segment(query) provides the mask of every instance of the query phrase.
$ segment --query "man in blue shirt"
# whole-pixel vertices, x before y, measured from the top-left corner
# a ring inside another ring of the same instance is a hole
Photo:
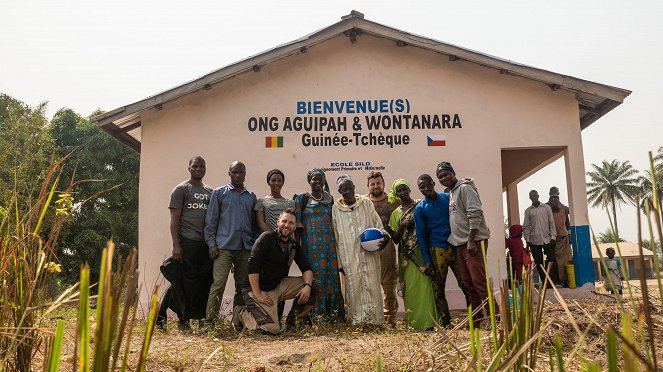
[[[213,270],[214,281],[210,289],[207,304],[207,325],[217,319],[220,307],[230,270],[234,268],[235,293],[233,302],[233,306],[240,306],[245,304],[241,293],[242,283],[247,276],[248,258],[254,242],[253,226],[254,222],[253,213],[256,195],[245,187],[246,168],[243,163],[236,161],[231,164],[229,169],[230,183],[226,185],[213,190],[208,207],[205,222],[204,236],[209,249],[210,258],[214,259]]]
[[[459,286],[467,298],[467,294],[460,278],[460,274],[455,249],[446,242],[451,232],[449,221],[449,193],[435,192],[434,182],[431,176],[423,173],[418,179],[417,184],[420,191],[425,197],[415,208],[414,212],[416,232],[419,246],[423,256],[426,267],[426,273],[432,276],[438,310],[441,316],[440,323],[444,326],[451,324],[451,317],[445,293],[445,288],[448,270],[451,269],[455,276]]]

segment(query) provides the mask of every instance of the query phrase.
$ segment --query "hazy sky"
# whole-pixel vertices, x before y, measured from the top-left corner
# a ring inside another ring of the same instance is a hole
[[[96,108],[110,110],[160,92],[226,65],[333,24],[353,9],[363,12],[367,19],[403,30],[524,64],[634,91],[622,105],[583,131],[586,168],[605,159],[629,160],[638,170],[647,167],[647,151],[663,146],[662,120],[656,114],[663,85],[663,2],[657,1],[480,1],[342,1],[326,2],[304,1],[140,1],[66,1],[0,0],[0,91],[32,105],[49,100],[49,117],[62,107],[70,107],[86,117]],[[519,185],[521,212],[528,205],[527,192],[536,188],[543,196],[554,182],[566,195],[563,162],[558,161]],[[629,240],[636,239],[635,208],[623,205],[619,217],[622,234]],[[590,220],[597,230],[604,231],[608,224],[603,210],[591,209]]]

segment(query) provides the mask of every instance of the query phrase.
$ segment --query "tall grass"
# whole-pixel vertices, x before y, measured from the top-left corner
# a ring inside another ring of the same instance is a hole
[[[56,299],[51,300],[46,296],[49,277],[58,266],[55,248],[61,228],[67,218],[83,204],[99,194],[74,204],[71,194],[77,183],[70,179],[64,188],[59,185],[64,158],[52,162],[32,197],[20,194],[15,190],[8,204],[0,207],[0,314],[0,371],[31,371],[39,353],[43,354],[42,370],[60,371],[62,350],[65,343],[66,323],[59,320],[54,331],[43,324],[47,316],[64,304],[78,302],[78,319],[75,331],[75,356],[72,360],[73,371],[109,371],[119,369],[123,371],[128,369],[131,338],[134,332],[139,289],[137,263],[137,250],[133,250],[114,273],[113,269],[114,246],[111,241],[103,252],[101,279],[98,285],[97,311],[93,321],[90,316],[90,297],[89,267],[85,264],[81,269],[80,283],[64,290]],[[142,351],[138,357],[136,370],[144,370],[156,313],[156,301],[157,289],[155,289],[143,341]],[[95,337],[92,343],[90,337],[92,331]]]
[[[10,370],[27,371],[31,369],[32,359],[44,340],[42,332],[38,328],[40,316],[44,309],[42,305],[47,301],[46,294],[47,281],[50,274],[44,267],[47,263],[58,260],[55,256],[55,245],[67,214],[59,213],[49,213],[52,200],[58,186],[63,159],[53,162],[44,176],[40,187],[35,189],[34,196],[21,194],[15,189],[10,200],[2,209],[0,224],[0,284],[2,288],[0,295],[0,371]],[[64,188],[62,195],[71,193],[72,182]],[[49,231],[41,231],[47,219],[49,223]],[[16,181],[20,175],[14,175]]]

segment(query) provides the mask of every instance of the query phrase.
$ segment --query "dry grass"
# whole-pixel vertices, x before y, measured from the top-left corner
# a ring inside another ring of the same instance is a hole
[[[146,365],[147,371],[169,371],[186,370],[225,371],[359,371],[376,370],[376,361],[379,354],[383,371],[461,370],[460,366],[466,365],[466,358],[459,358],[459,352],[468,355],[469,333],[464,326],[454,330],[439,330],[431,332],[416,332],[408,329],[400,322],[395,328],[365,329],[343,325],[315,326],[305,331],[272,336],[255,333],[236,333],[227,325],[218,328],[213,336],[179,333],[175,322],[169,323],[167,332],[155,331]],[[574,357],[568,358],[581,339],[562,306],[558,304],[545,304],[543,323],[552,322],[543,335],[537,370],[549,370],[549,350],[556,335],[560,335],[568,372],[579,370],[581,359],[599,362],[603,370],[607,368],[606,337],[604,330],[608,325],[620,327],[620,313],[616,301],[581,300],[566,302],[576,324],[585,333],[584,340],[585,345]],[[663,315],[660,309],[651,306],[656,340],[663,340]],[[68,335],[63,348],[63,367],[70,363],[73,355],[73,335]],[[489,325],[485,324],[481,331],[483,355],[488,355],[491,347]],[[141,347],[140,338],[135,337],[131,347],[132,362],[129,369],[134,369]],[[75,329],[75,309],[70,309],[57,316],[66,320],[68,329]],[[663,361],[663,349],[657,344],[658,359]],[[141,324],[134,331],[140,335],[145,325]],[[455,319],[460,323],[462,314]]]

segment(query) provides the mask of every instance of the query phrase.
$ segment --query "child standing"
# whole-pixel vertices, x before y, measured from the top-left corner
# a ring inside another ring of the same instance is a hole
[[[522,273],[525,255],[529,255],[529,252],[524,247],[522,239],[522,233],[523,229],[522,225],[514,224],[509,229],[509,237],[506,239],[505,244],[511,258],[512,269],[518,282],[522,282]]]
[[[622,276],[621,263],[619,258],[615,258],[615,249],[611,247],[608,247],[605,252],[607,257],[604,261],[607,272],[604,277],[604,288],[614,294],[617,293],[620,295],[622,294],[622,281],[625,278]]]

